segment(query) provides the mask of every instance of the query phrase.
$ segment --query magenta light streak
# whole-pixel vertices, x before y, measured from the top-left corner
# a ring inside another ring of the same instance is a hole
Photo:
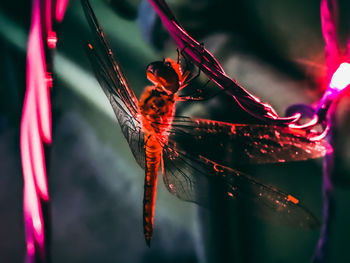
[[[336,105],[344,89],[350,85],[350,64],[346,62],[350,58],[343,57],[340,51],[337,36],[337,29],[338,13],[336,0],[321,0],[321,13],[322,31],[325,42],[325,51],[327,70],[327,80],[328,86],[315,111],[315,114],[318,115],[322,123],[326,126],[324,132],[320,135],[324,135],[333,147],[336,115]],[[312,260],[313,263],[323,262],[327,261],[327,257],[331,236],[330,232],[334,221],[334,190],[332,182],[332,177],[334,170],[334,157],[332,153],[328,153],[323,160],[323,183],[322,187],[323,197],[323,212],[322,225],[319,239]]]
[[[40,25],[43,26],[44,26],[45,32],[45,33],[48,32],[52,31],[52,1],[50,0],[47,1],[45,0],[47,2],[44,4],[42,4],[40,9],[43,10],[44,8],[45,12],[44,19],[45,19],[45,23]]]
[[[47,143],[51,143],[51,128],[50,101],[46,79],[46,66],[44,54],[44,47],[42,41],[42,31],[39,0],[33,0],[32,23],[28,42],[27,59],[27,89],[24,102],[21,126],[21,149],[22,163],[24,182],[24,215],[26,232],[27,248],[26,262],[34,262],[36,252],[42,260],[45,260],[45,244],[44,226],[40,198],[45,201],[49,200],[46,178],[46,168],[44,158],[42,139]]]
[[[44,221],[43,217],[42,204],[48,204],[49,200],[49,196],[47,184],[45,159],[43,143],[50,144],[52,139],[51,122],[51,112],[50,89],[52,85],[52,79],[51,74],[47,69],[45,54],[45,48],[54,49],[57,41],[56,32],[53,31],[52,10],[53,6],[51,0],[33,0],[32,18],[30,31],[27,48],[27,86],[24,103],[21,124],[20,144],[24,182],[24,217],[26,234],[27,250],[26,262],[30,263],[38,261],[43,262],[47,262],[47,257],[45,243]],[[58,0],[55,7],[59,8],[59,11],[55,9],[56,15],[59,14],[57,21],[62,20],[67,0]]]
[[[45,174],[46,174],[42,147],[41,138],[47,143],[51,143],[51,122],[49,88],[46,81],[46,66],[44,54],[44,49],[42,41],[42,36],[40,20],[39,0],[34,0],[32,25],[28,43],[27,64],[27,89],[23,111],[22,120],[21,139],[26,134],[31,140],[25,145],[21,146],[29,148],[31,166],[33,166],[35,171],[34,175],[36,184],[43,199],[48,201],[48,193]]]
[[[322,32],[325,43],[325,52],[327,68],[327,83],[339,64],[338,60],[340,56],[340,52],[337,37],[337,26],[338,10],[336,0],[321,0],[321,16]]]
[[[56,20],[57,22],[61,22],[63,19],[65,11],[67,6],[68,0],[57,0],[56,5],[56,10],[55,14]]]

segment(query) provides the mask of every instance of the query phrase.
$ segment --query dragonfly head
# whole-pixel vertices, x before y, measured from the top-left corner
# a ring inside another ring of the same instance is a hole
[[[174,67],[174,61],[170,59],[164,59],[166,60],[153,62],[148,65],[146,69],[147,74],[147,78],[153,83],[156,85],[160,86],[169,94],[173,94],[177,92],[180,86],[179,81],[179,75]]]

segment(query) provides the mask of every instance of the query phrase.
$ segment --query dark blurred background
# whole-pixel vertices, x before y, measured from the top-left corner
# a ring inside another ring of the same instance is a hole
[[[154,235],[151,248],[145,246],[142,229],[143,171],[137,166],[115,119],[111,108],[93,75],[84,50],[84,42],[92,38],[79,1],[70,0],[63,24],[58,27],[58,38],[52,94],[53,126],[53,141],[49,156],[49,184],[52,203],[52,262],[220,262],[229,259],[233,262],[309,262],[320,231],[309,231],[274,225],[248,216],[250,208],[237,205],[215,216],[195,205],[180,201],[167,192],[160,179],[158,189]],[[320,85],[325,74],[324,49],[320,20],[320,1],[207,0],[195,1],[173,0],[167,1],[184,28],[216,56],[227,72],[248,90],[273,106],[283,117],[285,108],[294,103],[312,103],[319,99],[322,92]],[[0,8],[0,183],[0,202],[1,206],[0,227],[0,262],[23,262],[25,250],[22,203],[22,177],[19,147],[19,127],[25,88],[26,43],[30,24],[31,1],[0,1]],[[147,83],[144,69],[148,63],[169,56],[176,59],[176,48],[151,12],[146,2],[138,0],[90,1],[132,87],[138,97]],[[335,155],[335,215],[330,242],[329,262],[347,262],[350,213],[348,206],[350,199],[350,140],[348,135],[350,128],[349,95],[341,100],[337,116]],[[322,208],[321,177],[321,159],[303,162],[245,167],[245,171],[263,182],[280,188],[298,197],[320,219]],[[206,102],[178,104],[177,114],[237,122],[245,121],[231,98],[222,95]],[[339,38],[344,48],[349,34],[350,1],[339,0]],[[200,81],[205,82],[203,75]]]

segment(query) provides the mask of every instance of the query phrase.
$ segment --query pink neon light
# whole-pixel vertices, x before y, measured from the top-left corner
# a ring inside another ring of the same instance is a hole
[[[61,22],[63,19],[65,12],[67,6],[68,0],[57,0],[56,5],[56,14],[55,12],[56,20],[57,22]]]
[[[312,119],[307,123],[303,125],[291,124],[288,126],[295,128],[308,129],[320,123],[324,123],[326,120],[328,112],[333,104],[337,99],[342,91],[350,85],[350,64],[344,61],[348,59],[341,54],[336,33],[338,12],[336,2],[336,0],[321,0],[321,15],[322,31],[325,42],[325,50],[327,70],[327,75],[326,77],[328,86],[322,97],[315,108],[315,113]],[[325,130],[320,134],[311,138],[314,140],[322,139],[326,136],[330,128],[327,126]],[[348,56],[350,56],[350,40],[348,40],[347,47]]]
[[[45,14],[43,19],[45,19],[45,22],[42,24],[40,25],[44,26],[45,29],[44,30],[45,32],[44,33],[52,31],[52,2],[53,1],[50,0],[46,1],[45,5],[41,5],[41,9],[45,9]]]
[[[324,38],[325,44],[325,50],[327,69],[328,80],[339,64],[338,60],[339,58],[340,52],[337,38],[337,34],[336,30],[337,28],[338,12],[337,7],[336,0],[321,0],[321,15],[322,33]]]
[[[45,142],[50,143],[51,141],[51,128],[50,99],[48,92],[48,88],[46,80],[46,66],[44,54],[44,49],[42,41],[42,36],[40,18],[40,12],[38,0],[35,0],[34,3],[31,33],[29,37],[27,59],[27,92],[23,111],[22,122],[22,130],[27,132],[31,139],[28,144],[31,161],[35,171],[35,181],[39,189],[39,192],[44,200],[48,200],[48,193],[46,181],[46,170],[43,153],[43,146],[40,138],[43,138]],[[23,122],[23,120],[27,120],[27,122]]]
[[[22,163],[24,182],[24,211],[27,246],[27,262],[32,262],[36,252],[36,245],[41,258],[45,258],[44,238],[45,240],[41,205],[39,195],[45,202],[49,200],[46,178],[46,169],[44,160],[43,147],[41,140],[43,138],[47,141],[51,141],[51,118],[49,118],[48,100],[47,87],[45,79],[46,71],[46,67],[42,37],[40,9],[39,0],[33,0],[32,23],[28,42],[27,63],[27,89],[24,104],[21,125],[21,149]]]
[[[350,64],[345,62],[343,63],[342,63],[333,75],[331,81],[329,85],[329,87],[339,92],[346,88],[350,83]]]
[[[27,50],[27,88],[24,103],[21,124],[21,131],[20,140],[23,175],[24,179],[24,216],[26,233],[27,249],[26,263],[34,262],[36,258],[40,257],[40,262],[46,262],[45,240],[44,223],[41,204],[49,201],[49,195],[47,185],[45,160],[43,142],[47,144],[51,144],[51,104],[49,91],[52,85],[52,79],[51,75],[47,70],[44,46],[52,49],[55,48],[57,40],[56,34],[52,29],[52,4],[51,0],[42,1],[40,0],[33,0],[32,18]],[[58,0],[56,5],[61,7],[61,21],[65,10],[60,3],[65,2],[64,7],[66,6],[67,0],[62,1]]]

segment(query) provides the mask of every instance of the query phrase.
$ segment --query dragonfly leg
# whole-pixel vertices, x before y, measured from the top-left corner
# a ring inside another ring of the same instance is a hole
[[[183,71],[184,72],[183,76],[185,76],[183,79],[182,88],[185,87],[192,81],[199,77],[200,75],[201,70],[198,68],[198,70],[197,74],[193,75],[189,74],[193,71],[189,69],[189,64],[193,65],[186,57],[184,54],[185,49],[188,48],[193,48],[187,44],[182,48],[182,49],[180,52],[178,48],[177,51],[178,55],[177,62],[179,65],[181,62],[181,58],[180,60],[181,55],[184,59],[185,61],[185,67]],[[188,78],[187,77],[191,75],[192,76]],[[201,48],[202,46],[204,44],[201,44]]]
[[[179,101],[205,101],[213,98],[219,95],[225,91],[227,89],[221,89],[218,91],[214,93],[205,95],[204,97],[203,92],[204,89],[208,84],[211,80],[210,78],[202,88],[200,88],[196,89],[193,93],[179,96],[178,95]]]
[[[190,76],[190,75],[191,74],[186,72],[191,72],[190,70],[186,70],[184,74],[185,76],[186,74],[186,76],[183,81],[182,86],[184,87],[186,86],[191,82],[196,79],[200,76],[201,71],[198,67],[198,73],[197,71],[196,75],[194,75]],[[189,76],[191,77],[188,77]]]

